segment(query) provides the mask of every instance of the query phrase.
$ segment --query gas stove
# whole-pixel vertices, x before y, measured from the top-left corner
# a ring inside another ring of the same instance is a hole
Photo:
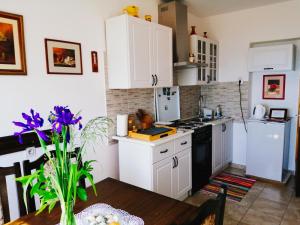
[[[194,130],[205,126],[208,124],[204,123],[208,121],[203,122],[201,118],[195,118],[191,119],[182,121],[179,121],[176,125],[177,128],[184,129],[190,129]]]

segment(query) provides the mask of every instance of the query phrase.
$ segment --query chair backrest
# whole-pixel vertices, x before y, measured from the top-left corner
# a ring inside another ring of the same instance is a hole
[[[4,224],[10,221],[9,201],[8,198],[7,186],[6,177],[10,175],[15,175],[16,178],[21,176],[20,162],[16,162],[13,166],[9,167],[0,167],[0,195],[4,220]],[[16,182],[17,192],[18,201],[20,216],[22,216],[26,215],[26,211],[25,206],[23,199],[23,191],[22,186],[20,182]]]
[[[188,225],[223,225],[225,207],[227,191],[227,186],[223,185],[221,188],[221,191],[215,199],[210,199],[203,203],[199,208],[198,214],[197,217]]]
[[[31,162],[28,160],[24,161],[23,163],[24,175],[29,175],[33,172],[31,171],[34,170],[40,169],[40,166],[48,162],[48,158],[46,154],[44,154],[36,160],[32,162]],[[27,197],[27,203],[28,211],[29,213],[34,212],[37,210],[34,198],[30,196],[31,188],[32,187],[28,187],[26,195]],[[78,148],[74,148],[76,149],[72,152],[68,152],[68,156],[73,159],[77,158],[80,149]],[[84,188],[86,187],[85,180],[86,179],[82,179],[79,181],[79,185]],[[83,166],[81,157],[78,160],[79,168],[81,168]],[[54,150],[50,152],[51,156],[51,157],[55,157],[55,152]]]

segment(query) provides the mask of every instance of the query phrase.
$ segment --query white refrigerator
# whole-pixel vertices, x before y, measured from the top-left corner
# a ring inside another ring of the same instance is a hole
[[[288,170],[289,146],[290,126],[290,121],[284,122],[272,122],[263,120],[259,120],[250,119],[248,122],[247,147],[246,160],[246,174],[271,180],[282,182],[285,178],[286,173]]]

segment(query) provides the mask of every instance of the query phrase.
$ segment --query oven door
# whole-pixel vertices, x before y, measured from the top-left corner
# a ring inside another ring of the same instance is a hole
[[[207,184],[212,173],[212,140],[211,135],[207,136],[202,136],[200,137],[196,135],[193,137],[192,150],[192,193],[194,193],[198,191]]]

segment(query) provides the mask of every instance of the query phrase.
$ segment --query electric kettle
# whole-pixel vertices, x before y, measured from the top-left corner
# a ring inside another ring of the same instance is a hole
[[[253,118],[258,119],[262,119],[264,118],[266,113],[266,109],[265,106],[264,106],[260,104],[259,104],[255,106],[253,110]]]

